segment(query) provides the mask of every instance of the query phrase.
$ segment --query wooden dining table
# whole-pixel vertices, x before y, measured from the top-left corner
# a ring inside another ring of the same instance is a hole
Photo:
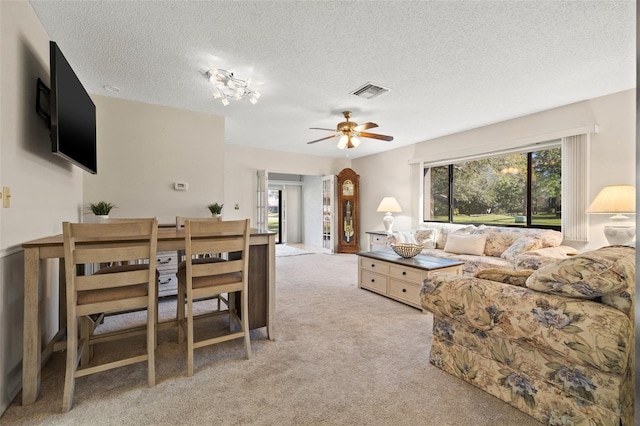
[[[27,405],[36,401],[39,393],[41,378],[41,368],[53,352],[54,344],[66,336],[66,313],[64,253],[62,233],[26,242],[21,245],[24,250],[24,317],[22,397],[22,404]],[[275,312],[275,233],[251,228],[249,259],[248,295],[249,299],[249,329],[266,327],[267,335],[270,340],[275,340],[274,320]],[[42,350],[42,332],[41,291],[40,287],[41,269],[45,264],[44,259],[59,259],[59,282],[58,331]],[[158,252],[185,250],[184,230],[163,227],[158,230]]]

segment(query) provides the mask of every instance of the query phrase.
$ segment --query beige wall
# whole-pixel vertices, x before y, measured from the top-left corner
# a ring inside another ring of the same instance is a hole
[[[404,212],[396,215],[395,230],[408,229],[416,226],[418,217],[407,217],[405,211],[415,211],[415,183],[412,183],[409,162],[416,159],[423,159],[431,161],[468,155],[507,148],[544,139],[546,135],[595,124],[599,126],[599,133],[592,135],[591,158],[590,200],[594,197],[603,186],[618,183],[635,184],[635,89],[585,101],[495,124],[423,142],[412,146],[353,160],[353,168],[361,177],[361,208],[362,231],[383,229],[381,213],[376,213],[375,209],[383,196],[396,196]],[[588,249],[600,247],[607,244],[602,228],[608,217],[593,215],[590,219],[590,242],[584,247]]]
[[[49,132],[44,122],[35,112],[36,82],[38,76],[49,85],[49,38],[27,1],[6,2],[0,3],[0,148],[0,186],[11,187],[11,208],[0,210],[0,287],[0,339],[3,343],[0,350],[0,413],[4,411],[21,387],[23,292],[23,256],[19,246],[25,241],[61,232],[61,222],[65,220],[75,221],[79,220],[82,200],[82,170],[51,154]],[[44,315],[45,323],[57,323],[57,311],[50,307],[57,306],[57,267],[52,264],[49,273],[42,279]],[[43,331],[47,340],[56,332],[49,327]]]
[[[251,218],[252,224],[256,224],[256,212],[257,170],[264,170],[271,172],[318,176],[336,174],[345,167],[350,167],[350,159],[338,159],[275,151],[230,145],[226,145],[225,150],[225,206],[223,215],[225,219]],[[236,203],[240,206],[238,211],[233,209]]]
[[[224,117],[199,113],[155,105],[100,96],[93,96],[97,109],[98,175],[85,174],[83,197],[85,204],[102,200],[111,202],[119,207],[111,211],[111,217],[158,217],[159,223],[174,223],[176,215],[195,217],[211,215],[205,206],[214,202],[223,202],[224,195]],[[188,182],[188,191],[174,191],[174,182]]]

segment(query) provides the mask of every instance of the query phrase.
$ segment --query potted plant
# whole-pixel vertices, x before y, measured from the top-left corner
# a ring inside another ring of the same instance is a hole
[[[100,201],[96,203],[89,203],[89,209],[96,217],[96,222],[100,223],[104,221],[109,218],[109,214],[112,209],[117,207],[112,203],[104,201]]]
[[[217,218],[220,220],[222,208],[223,208],[223,204],[220,204],[216,202],[211,204],[210,204],[206,207],[211,211],[212,217]]]

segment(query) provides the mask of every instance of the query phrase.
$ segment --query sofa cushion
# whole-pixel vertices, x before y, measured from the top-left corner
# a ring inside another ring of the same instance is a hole
[[[520,254],[533,250],[541,248],[542,246],[540,239],[536,238],[528,237],[524,236],[516,239],[507,249],[502,252],[501,257],[506,260],[515,261]]]
[[[486,235],[476,235],[468,234],[470,235],[452,233],[448,237],[445,244],[444,251],[451,253],[477,255],[483,255],[486,241]]]
[[[536,270],[542,267],[562,259],[566,259],[568,255],[572,255],[577,253],[577,249],[567,246],[560,245],[562,246],[549,247],[528,251],[520,254],[516,260],[516,269],[529,269]]]
[[[440,249],[444,249],[448,235],[452,233],[464,234],[468,234],[472,232],[477,228],[473,225],[469,225],[439,222],[424,222],[420,224],[418,229],[437,229],[436,242],[436,248]]]
[[[608,246],[600,249],[579,254],[546,266],[538,270],[528,278],[526,284],[528,288],[542,292],[559,294],[577,298],[592,299],[599,298],[605,295],[615,295],[624,292],[631,293],[630,284],[635,282],[635,249],[627,246]]]
[[[518,237],[510,228],[481,225],[472,232],[477,235],[486,235],[486,242],[484,252],[485,255],[490,256],[500,257],[505,250],[507,250]]]
[[[474,277],[513,285],[521,287],[526,287],[526,279],[535,271],[531,270],[523,270],[501,269],[486,269],[478,271],[474,274]]]

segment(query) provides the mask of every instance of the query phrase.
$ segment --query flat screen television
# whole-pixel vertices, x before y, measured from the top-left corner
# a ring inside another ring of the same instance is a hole
[[[95,105],[81,83],[70,65],[55,42],[51,41],[50,46],[51,85],[50,92],[50,115],[52,152],[62,157],[92,174],[97,174],[96,114]]]

